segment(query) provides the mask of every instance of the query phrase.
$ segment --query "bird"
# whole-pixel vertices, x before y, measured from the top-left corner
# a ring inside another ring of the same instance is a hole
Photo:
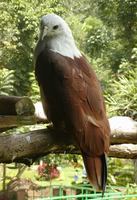
[[[106,110],[104,100],[100,83],[95,72],[84,55],[77,46],[70,28],[67,22],[60,16],[53,13],[41,16],[40,23],[40,31],[38,40],[34,52],[35,75],[39,85],[42,104],[48,119],[58,131],[64,128],[69,134],[73,136],[81,153],[89,181],[94,188],[98,191],[102,191],[103,194],[106,188],[107,176],[107,155],[109,151],[110,135],[110,128],[106,113]]]

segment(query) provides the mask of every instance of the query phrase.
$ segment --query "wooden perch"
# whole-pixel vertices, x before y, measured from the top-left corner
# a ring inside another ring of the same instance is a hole
[[[25,115],[23,116],[33,115],[35,111],[35,108],[31,100],[27,97],[23,97],[9,96],[0,96],[0,115]]]
[[[55,129],[50,128],[46,128],[48,129],[35,130],[25,134],[18,134],[3,136],[0,137],[0,162],[8,163],[15,162],[21,162],[29,165],[32,162],[39,157],[42,156],[52,153],[69,153],[73,154],[76,153],[76,154],[80,153],[73,140],[68,133],[62,131],[62,132],[57,133]],[[121,158],[125,158],[136,159],[137,157],[137,144],[122,144],[118,145],[111,145],[110,147],[110,151],[109,156]]]
[[[37,122],[35,117],[33,115],[31,116],[0,116],[0,129],[4,130],[10,128],[19,126],[24,125],[32,125],[37,123],[35,122]]]
[[[109,156],[112,157],[122,158],[131,159],[137,159],[137,145],[133,144],[121,144],[119,145],[111,145],[110,147],[110,151]]]
[[[37,103],[33,105],[32,101],[27,97],[5,96],[0,96],[0,132],[2,132],[6,130],[11,128],[20,126],[25,125],[32,125],[38,123],[44,122],[45,123],[47,122],[47,118],[44,113],[41,102],[37,102]]]
[[[110,118],[109,121],[111,129],[111,144],[115,144],[130,143],[137,144],[137,122],[132,119],[129,117],[120,116],[117,116]]]
[[[39,157],[46,155],[50,153],[69,153],[73,154],[76,153],[80,153],[74,142],[73,138],[68,133],[64,132],[58,132],[52,128],[48,128],[46,129],[38,130],[23,134],[3,135],[0,136],[0,162],[7,163],[15,162],[19,162],[24,163],[30,165],[33,161]],[[0,96],[0,131],[14,127],[24,125],[36,124],[38,122],[46,122],[47,120],[44,114],[41,103],[36,103],[34,106],[30,99],[26,97],[12,97]],[[111,143],[109,156],[123,158],[137,159],[137,122],[128,117],[114,117],[109,119],[111,130]]]

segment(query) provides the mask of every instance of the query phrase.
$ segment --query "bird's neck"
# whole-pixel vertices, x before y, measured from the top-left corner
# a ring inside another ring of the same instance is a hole
[[[80,57],[81,55],[81,54],[77,47],[73,38],[74,37],[67,37],[62,35],[54,38],[49,39],[51,40],[47,40],[46,45],[50,50],[58,53],[64,56],[65,56],[69,57],[73,59],[75,57]]]

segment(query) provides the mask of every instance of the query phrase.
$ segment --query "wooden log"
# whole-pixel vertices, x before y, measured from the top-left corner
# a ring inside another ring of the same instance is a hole
[[[34,125],[38,123],[48,123],[48,121],[46,117],[44,118],[37,116],[34,115],[30,116],[2,116],[1,114],[0,119],[0,133],[1,133],[12,128],[14,128],[25,125]]]
[[[31,100],[27,97],[23,97],[9,96],[0,96],[0,115],[25,115],[23,116],[33,115],[35,111],[35,108]]]
[[[10,96],[6,96],[0,95],[0,115],[14,115],[18,114],[16,112],[16,108],[15,106],[17,102],[22,98],[20,97]]]
[[[80,152],[73,140],[68,133],[64,132],[63,131],[59,133],[55,130],[52,128],[46,128],[48,129],[44,129],[32,131],[26,134],[22,134],[6,135],[0,137],[0,162],[4,163],[19,162],[29,165],[36,159],[39,157],[52,153],[66,153],[75,154],[73,153],[79,154]],[[113,157],[124,158],[136,159],[137,157],[137,145],[133,144],[123,144],[121,145],[111,145],[110,147],[110,151],[109,156]]]
[[[37,103],[33,105],[32,101],[27,97],[4,96],[0,96],[0,132],[2,132],[14,127],[14,128],[19,126],[26,125],[32,125],[38,123],[45,123],[47,122],[47,118],[45,114],[44,113],[41,102],[37,102]]]
[[[137,122],[128,117],[121,117],[117,116],[119,117],[114,117],[109,119],[111,130],[111,144],[118,144],[127,143],[137,144]],[[5,128],[10,127],[8,128],[24,125],[32,125],[37,123],[46,122],[46,116],[44,119],[44,112],[43,115],[43,119],[41,116],[41,110],[42,108],[40,104],[40,109],[38,114],[37,112],[38,117],[33,115],[34,116],[0,116],[0,128],[4,129]]]
[[[120,158],[131,159],[137,159],[137,145],[133,144],[120,144],[118,145],[111,145],[110,147],[110,151],[109,156],[114,157]]]
[[[1,114],[0,119],[0,129],[4,130],[8,128],[20,126],[25,125],[31,125],[36,124],[37,121],[34,115],[30,116],[2,116]]]
[[[51,129],[46,129],[34,131],[25,134],[1,136],[0,139],[0,162],[8,163],[13,161],[25,163],[30,164],[30,159],[35,159],[41,156],[46,155],[50,153],[64,153],[62,152],[71,153],[80,153],[78,149],[74,143],[74,141],[69,134],[63,131],[58,134],[55,130]],[[0,126],[1,130],[22,125],[27,125],[34,124],[39,121],[46,122],[47,120],[43,113],[41,116],[42,111],[44,113],[42,108],[41,103],[37,106],[35,106],[36,110],[34,115],[34,106],[30,99],[26,97],[14,97],[0,96]],[[123,158],[131,158],[136,159],[137,157],[137,122],[136,122],[130,118],[126,117],[114,117],[110,119],[109,118],[111,130],[111,141],[110,152],[109,156]],[[11,116],[16,113],[16,116]],[[120,144],[122,143],[128,143],[126,144]],[[118,145],[112,145],[116,143]],[[8,116],[4,116],[8,114]]]
[[[115,144],[130,143],[137,144],[137,122],[132,119],[129,117],[120,116],[117,116],[110,118],[109,121],[111,129],[111,144]]]
[[[2,132],[12,128],[15,127],[22,125],[28,125],[35,124],[36,122],[36,120],[34,116],[33,117],[35,109],[35,108],[31,100],[27,97],[6,96],[5,96],[0,96],[0,132]]]

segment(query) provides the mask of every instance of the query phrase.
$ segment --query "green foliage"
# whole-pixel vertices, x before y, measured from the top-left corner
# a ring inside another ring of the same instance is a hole
[[[88,1],[88,13],[90,13],[90,10],[94,10],[93,16],[85,18],[86,28],[85,47],[86,51],[91,57],[95,58],[102,57],[102,62],[106,60],[104,67],[104,70],[108,65],[110,69],[111,68],[114,73],[116,73],[123,59],[129,60],[132,54],[132,50],[135,46],[137,39],[136,30],[137,32],[137,25],[136,20],[137,22],[136,8],[137,4],[135,0],[128,1],[126,0],[122,1],[118,0],[114,1],[115,0],[100,0],[96,1]],[[88,26],[90,17],[92,19],[92,17],[97,25],[93,26],[89,29]],[[100,25],[95,21],[100,21]]]
[[[43,158],[44,162],[45,162],[58,165],[64,166],[68,166],[68,164],[71,164],[69,163],[80,161],[81,163],[82,159],[81,155],[69,154],[65,154],[65,153],[63,154],[58,154],[60,155],[55,154],[51,154]]]
[[[137,74],[137,50],[135,47],[132,51],[132,55],[130,59],[130,61],[124,59],[120,66],[118,71],[117,78],[116,78],[109,82],[109,84],[110,88],[106,91],[106,95],[105,95],[107,103],[108,103],[109,107],[110,115],[122,115],[129,116],[134,119],[137,119]]]
[[[33,101],[34,102],[40,101],[40,93],[38,84],[35,77],[34,71],[32,72],[30,72],[29,75],[30,78],[29,78],[31,85],[30,83],[30,88],[31,88],[28,95],[30,96],[30,97]]]
[[[1,61],[4,67],[15,70],[15,74],[16,80],[15,82],[16,92],[15,94],[20,95],[27,95],[30,90],[30,73],[33,69],[33,60],[32,62],[33,55],[33,51],[38,35],[39,20],[41,15],[48,13],[54,12],[60,14],[65,13],[65,8],[64,10],[61,4],[60,5],[61,0],[48,0],[45,4],[45,0],[36,0],[35,2],[31,0],[30,1],[24,0],[13,0],[11,1],[1,1],[0,5],[2,12],[0,16],[0,27],[1,35],[0,46],[2,47],[0,51]]]
[[[13,87],[14,81],[14,72],[13,70],[9,70],[4,68],[2,69],[0,69],[0,95],[12,95],[14,90],[14,85]]]
[[[87,34],[85,40],[85,51],[92,57],[96,58],[101,56],[104,52],[106,49],[110,41],[111,37],[111,35],[107,29],[107,27],[103,25],[103,22],[99,19],[95,17],[87,17],[84,23],[83,29]]]
[[[127,182],[128,183],[130,184],[134,183],[134,171],[133,164],[131,160],[121,159],[113,158],[109,158],[108,161],[108,183],[109,185],[118,186],[123,186],[125,187]]]
[[[127,77],[121,75],[118,79],[117,81],[113,81],[110,85],[113,90],[111,94],[110,92],[106,97],[108,105],[109,103],[110,109],[110,113],[113,115],[122,115],[129,116],[135,119],[137,119],[137,114],[136,110],[137,106],[137,79],[136,81],[137,74],[137,70],[133,71],[130,72],[129,78],[125,78]]]
[[[136,194],[137,190],[137,184],[133,183],[135,184],[130,184],[128,183],[126,187],[125,195],[126,194]],[[132,200],[136,200],[136,197],[132,197]]]
[[[118,18],[117,18],[119,23],[123,26],[125,35],[126,38],[131,41],[135,39],[133,38],[136,34],[136,27],[137,13],[136,15],[137,4],[136,0],[128,0],[120,1],[122,0],[117,0],[118,4],[117,13],[118,11]],[[131,45],[133,45],[132,43]]]
[[[67,18],[65,18],[69,25],[71,29],[72,29],[74,34],[73,35],[75,39],[77,45],[83,52],[83,45],[85,36],[85,32],[83,30],[82,32],[83,26],[83,25],[81,21],[82,21],[81,16],[77,15],[79,16],[75,16],[74,14],[70,15],[65,17]]]

